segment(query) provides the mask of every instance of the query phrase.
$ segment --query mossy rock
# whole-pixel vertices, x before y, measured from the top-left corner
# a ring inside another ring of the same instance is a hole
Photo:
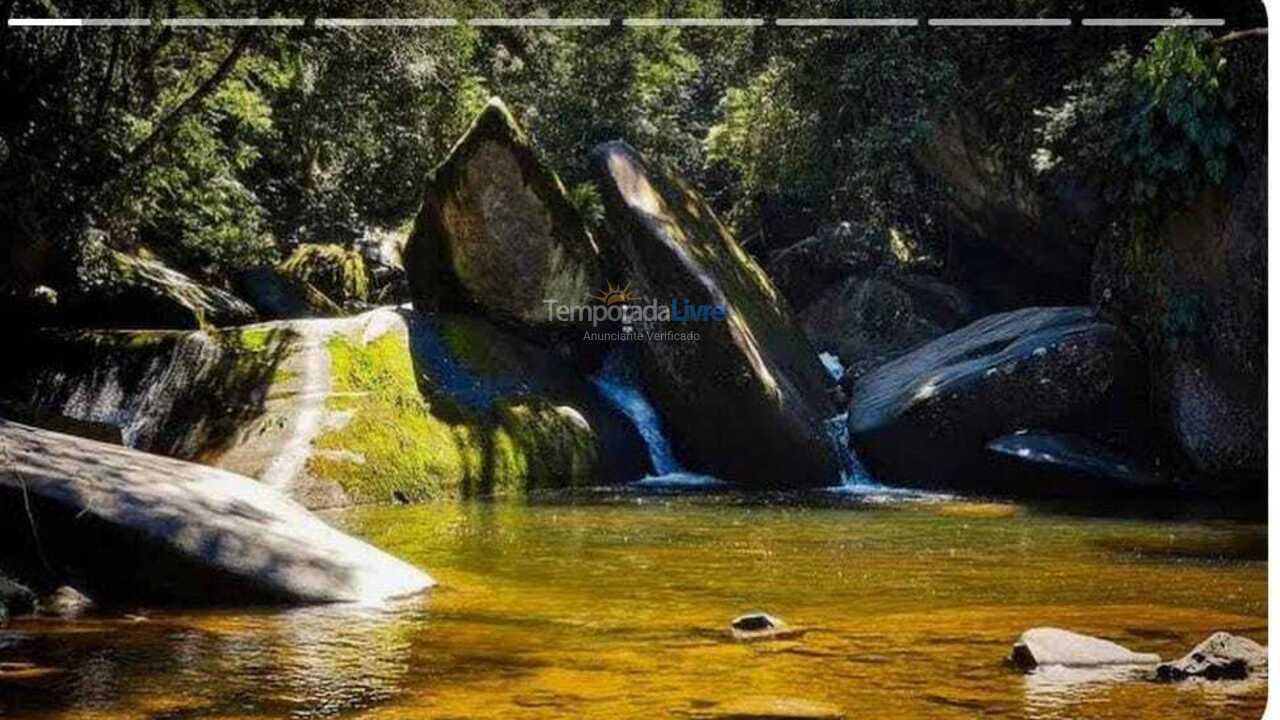
[[[356,251],[332,244],[301,244],[279,267],[280,274],[296,283],[307,305],[324,307],[326,299],[331,305],[342,306],[367,302],[369,291],[369,277],[363,257]],[[311,294],[317,291],[322,294],[323,300],[313,298]]]
[[[345,314],[345,310],[313,285],[287,276],[275,267],[265,266],[240,272],[234,279],[237,290],[263,318],[271,320],[295,319],[315,317],[337,317]]]
[[[430,174],[421,211],[405,250],[405,266],[415,307],[421,310],[478,310],[500,321],[519,326],[548,327],[551,319],[546,302],[582,304],[601,289],[603,278],[597,246],[568,198],[559,177],[541,161],[525,134],[502,102],[495,98],[484,108],[444,162]]]
[[[196,329],[241,325],[253,322],[257,317],[253,307],[225,290],[201,283],[156,259],[137,256],[105,247],[98,238],[87,241],[100,254],[96,279],[65,295],[65,307],[58,309],[56,323],[78,327],[132,329],[137,328]]]
[[[329,340],[332,389],[330,409],[348,415],[348,421],[323,433],[315,443],[318,450],[307,463],[311,473],[339,484],[353,502],[417,501],[437,498],[515,494],[534,489],[626,482],[637,479],[650,469],[638,432],[584,380],[549,353],[476,318],[406,313],[406,329],[391,331],[367,342],[338,334]]]
[[[836,411],[827,394],[833,382],[794,320],[787,303],[762,270],[730,234],[697,192],[674,175],[650,164],[624,142],[612,142],[594,149],[591,168],[605,203],[608,234],[625,260],[626,284],[643,300],[721,307],[726,317],[699,322],[638,321],[637,333],[695,332],[697,338],[653,339],[639,344],[644,387],[671,433],[677,456],[691,469],[732,482],[759,487],[809,487],[836,484],[840,479],[836,451],[824,428],[824,420]]]

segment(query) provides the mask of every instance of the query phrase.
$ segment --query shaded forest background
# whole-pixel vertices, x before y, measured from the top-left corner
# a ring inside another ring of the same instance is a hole
[[[402,232],[419,206],[421,182],[492,94],[505,99],[562,178],[589,223],[601,214],[583,166],[590,147],[620,137],[692,178],[755,254],[787,246],[828,222],[852,220],[884,229],[915,256],[944,273],[965,271],[955,259],[969,231],[947,217],[956,187],[927,169],[927,147],[945,128],[958,126],[989,167],[1036,188],[1089,185],[1114,218],[1134,223],[1163,214],[1211,184],[1224,184],[1249,152],[1242,140],[1259,129],[1239,127],[1240,104],[1265,101],[1231,93],[1220,48],[1225,34],[1266,24],[1261,4],[1183,3],[965,0],[947,5],[954,17],[1223,16],[1224,29],[950,29],[921,27],[860,29],[712,28],[409,28],[29,29],[0,26],[0,245],[5,302],[19,302],[43,285],[71,294],[111,280],[101,247],[153,255],[206,283],[224,287],[239,270],[281,260],[302,243],[356,245],[381,232]],[[369,3],[175,2],[9,2],[4,16],[366,16],[370,17],[593,16],[933,16],[939,9],[926,2],[788,3],[785,9],[764,2],[446,2],[391,0]],[[1073,272],[1049,273],[1040,301],[1086,297]]]

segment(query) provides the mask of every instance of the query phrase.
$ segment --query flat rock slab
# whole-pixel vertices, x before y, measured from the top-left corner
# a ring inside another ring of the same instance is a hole
[[[1127,665],[1155,665],[1160,662],[1159,655],[1134,652],[1114,642],[1060,629],[1047,627],[1030,629],[1023,633],[1013,647],[1011,659],[1016,666],[1027,669],[1043,666],[1092,667]]]
[[[1219,631],[1203,641],[1184,657],[1157,667],[1157,677],[1162,680],[1173,681],[1196,677],[1212,680],[1229,679],[1240,680],[1266,668],[1268,663],[1267,648],[1251,639]]]
[[[0,477],[0,536],[23,557],[44,556],[42,561],[97,599],[206,604],[377,602],[421,592],[435,583],[427,574],[359,540],[339,532],[286,496],[260,483],[226,471],[0,420],[0,455],[5,471]],[[37,530],[38,543],[32,540],[32,524]]]
[[[1086,437],[1070,433],[1030,431],[1006,435],[989,442],[986,447],[998,460],[994,466],[1007,481],[1008,489],[1023,485],[1023,494],[1041,496],[1080,496],[1095,497],[1114,494],[1136,494],[1149,495],[1176,490],[1176,486],[1136,458]]]

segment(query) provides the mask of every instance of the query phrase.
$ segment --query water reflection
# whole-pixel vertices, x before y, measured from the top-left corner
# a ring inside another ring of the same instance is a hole
[[[158,614],[143,622],[111,619],[87,620],[68,628],[41,621],[25,621],[6,637],[2,658],[15,657],[63,671],[51,685],[0,692],[0,716],[54,716],[63,709],[68,716],[89,718],[134,717],[137,709],[188,716],[222,715],[234,709],[236,715],[307,718],[331,717],[392,700],[401,690],[412,669],[412,638],[425,630],[429,597],[390,607],[325,606],[243,614],[205,613],[175,617]]]

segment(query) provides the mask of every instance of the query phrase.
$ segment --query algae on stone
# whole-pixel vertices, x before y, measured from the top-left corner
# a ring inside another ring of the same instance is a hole
[[[500,99],[493,98],[429,178],[423,206],[405,250],[405,264],[415,307],[421,310],[456,310],[477,308],[497,319],[535,326],[546,326],[551,320],[546,302],[582,303],[601,288],[603,274],[596,244],[569,200],[561,180],[540,159],[529,140]]]

